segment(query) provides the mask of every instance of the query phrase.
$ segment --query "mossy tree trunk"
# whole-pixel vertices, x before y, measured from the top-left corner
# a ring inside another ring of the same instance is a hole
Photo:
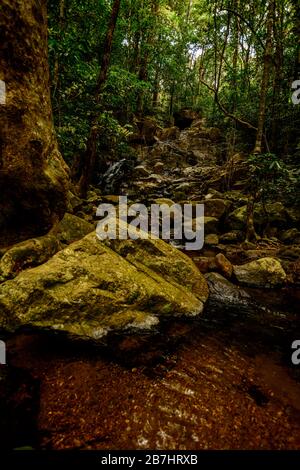
[[[5,82],[7,92],[5,104],[0,104],[0,186],[1,190],[0,207],[0,245],[8,244],[36,235],[40,235],[48,231],[54,223],[64,215],[66,206],[68,183],[68,170],[58,150],[54,132],[50,99],[47,33],[47,0],[1,0],[0,15],[0,79]]]

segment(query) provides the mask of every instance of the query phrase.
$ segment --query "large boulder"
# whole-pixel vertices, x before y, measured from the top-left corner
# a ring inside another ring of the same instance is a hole
[[[246,285],[253,287],[270,288],[284,285],[287,277],[285,272],[282,267],[281,263],[277,259],[266,257],[267,258],[262,258],[243,265],[233,267],[234,273],[237,279],[241,284]]]
[[[205,280],[191,260],[186,256],[161,240],[110,240],[101,243],[94,232],[58,253],[45,264],[21,273],[13,280],[7,281],[0,286],[0,327],[12,332],[22,325],[29,325],[45,329],[59,330],[77,336],[97,339],[112,330],[149,328],[159,324],[159,317],[174,316],[193,316],[201,314],[208,295],[208,288]]]

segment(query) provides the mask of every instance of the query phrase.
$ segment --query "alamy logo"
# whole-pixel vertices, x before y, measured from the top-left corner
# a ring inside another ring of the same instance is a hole
[[[293,365],[300,365],[300,340],[295,340],[292,344],[292,349],[296,350],[293,352],[291,360],[292,360]]]
[[[0,341],[0,364],[5,365],[6,363],[6,345],[4,341]]]
[[[111,204],[102,204],[97,208],[96,216],[103,218],[98,222],[96,232],[99,239],[102,240],[110,239],[114,240],[119,239],[123,240],[152,239],[174,240],[181,241],[187,251],[200,250],[204,244],[204,204],[183,204],[182,206],[178,204],[169,205],[165,203],[161,204],[152,204],[149,209],[143,204],[135,203],[128,207],[128,200],[126,196],[120,196],[118,208]]]
[[[295,80],[292,84],[292,89],[295,90],[293,94],[292,95],[292,101],[294,105],[296,105],[300,104],[300,80]]]
[[[4,81],[2,80],[0,80],[0,105],[5,105],[6,103],[6,85]]]

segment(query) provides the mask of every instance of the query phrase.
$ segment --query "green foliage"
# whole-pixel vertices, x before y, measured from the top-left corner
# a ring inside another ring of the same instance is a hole
[[[99,137],[100,135],[98,144],[101,149],[105,149],[115,155],[119,155],[121,156],[129,151],[129,149],[126,143],[128,139],[132,134],[132,126],[128,124],[123,126],[113,117],[113,113],[110,111],[105,111],[99,115],[98,119]]]
[[[238,125],[218,106],[212,89],[217,89],[219,101],[228,113],[257,127],[261,83],[266,35],[266,15],[268,3],[263,1],[229,0],[222,2],[215,0],[122,0],[120,13],[115,33],[109,73],[103,92],[102,106],[120,126],[133,121],[136,114],[159,115],[160,120],[170,122],[170,115],[180,108],[190,108],[202,111],[210,125],[222,126],[230,142],[239,140],[246,151],[254,147],[255,132]],[[65,2],[58,0],[49,0],[49,55],[52,83],[52,99],[56,128],[62,153],[70,165],[75,155],[84,152],[92,121],[96,110],[95,91],[112,4],[111,0],[69,0]],[[273,23],[273,37],[270,75],[268,84],[265,123],[265,134],[272,152],[279,154],[293,154],[296,150],[296,144],[299,140],[300,106],[296,107],[291,104],[291,84],[294,74],[297,43],[295,33],[296,13],[294,0],[283,0],[277,3]],[[108,141],[101,137],[99,144],[100,154],[102,144],[107,152]],[[104,131],[112,138],[113,125]],[[62,17],[60,9],[64,5]],[[123,142],[126,146],[126,135]]]
[[[293,202],[297,196],[299,197],[300,185],[300,170],[294,166],[286,164],[280,157],[272,153],[265,153],[267,154],[250,155],[248,159],[251,181],[250,187],[253,192],[259,191],[263,200],[271,199],[280,195],[282,201]]]

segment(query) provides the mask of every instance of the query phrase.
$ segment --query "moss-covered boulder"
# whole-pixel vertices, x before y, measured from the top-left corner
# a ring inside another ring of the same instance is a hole
[[[98,339],[111,330],[136,329],[150,328],[158,324],[160,317],[173,316],[193,316],[201,314],[205,302],[208,296],[208,288],[205,280],[191,260],[186,256],[161,240],[114,241],[100,242],[95,233],[91,233],[58,253],[45,264],[23,272],[14,279],[0,285],[0,327],[13,331],[22,325],[30,325],[45,329],[59,330],[77,336]]]
[[[287,277],[285,272],[279,260],[269,257],[265,257],[240,266],[233,266],[234,273],[239,283],[250,286],[255,287],[266,288],[270,288],[284,285]]]

